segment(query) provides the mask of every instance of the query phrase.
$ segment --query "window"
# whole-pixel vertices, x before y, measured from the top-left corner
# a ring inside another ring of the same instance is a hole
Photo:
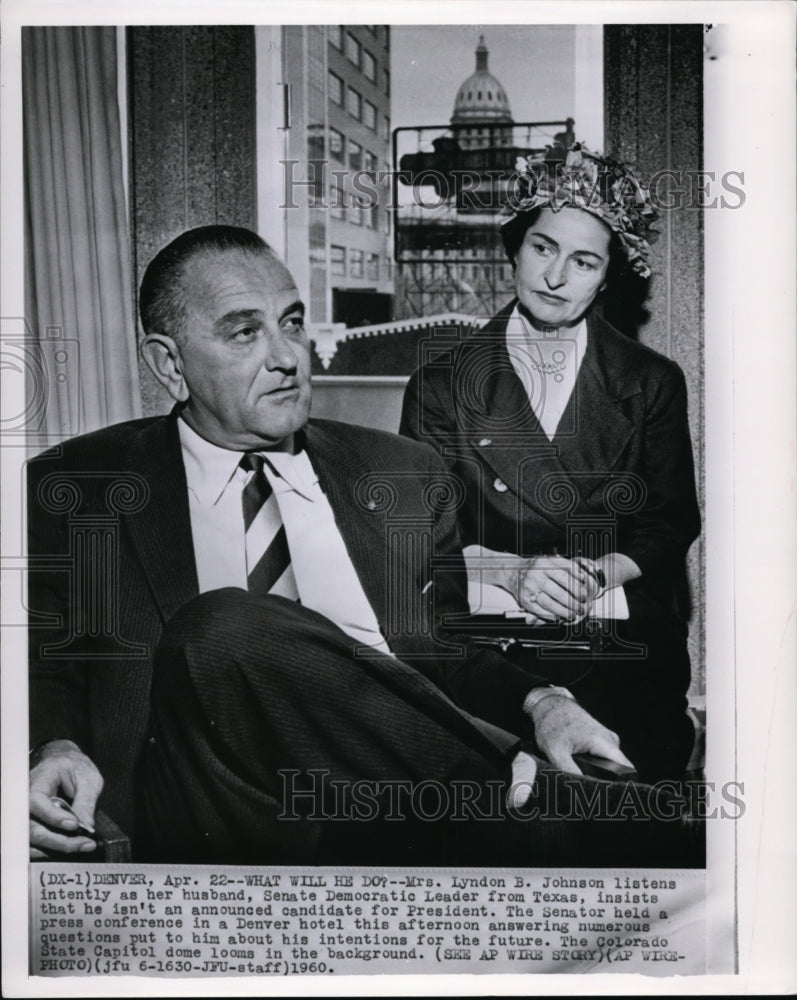
[[[384,70],[384,89],[385,93],[389,98],[390,94],[390,73],[388,70]]]
[[[330,25],[328,28],[328,37],[331,44],[337,49],[342,51],[343,45],[343,36],[342,27],[339,25]]]
[[[347,109],[350,115],[358,120],[362,120],[362,99],[360,94],[352,88],[348,86],[347,91]]]
[[[348,164],[351,170],[360,170],[362,166],[362,147],[357,143],[351,140],[348,140]]]
[[[367,50],[363,50],[363,72],[367,79],[373,82],[376,82],[376,62],[372,54]]]
[[[330,250],[330,274],[337,276],[346,276],[345,248],[341,246],[331,245]]]
[[[377,169],[377,157],[367,150],[364,152],[363,169],[370,173],[375,173]]]
[[[331,216],[336,219],[345,220],[345,196],[343,184],[343,172],[333,171],[330,189],[330,204]]]
[[[363,207],[356,199],[352,198],[348,211],[348,221],[352,224],[358,226],[363,226],[365,213]]]
[[[329,146],[331,155],[340,161],[344,161],[344,144],[345,140],[343,134],[334,128],[330,128],[329,133]]]
[[[371,280],[378,281],[379,279],[379,257],[378,253],[368,253],[366,263],[366,277]]]
[[[349,252],[349,259],[350,267],[349,272],[351,277],[363,277],[363,262],[364,254],[363,250],[351,248]]]
[[[359,68],[361,63],[361,45],[353,35],[347,32],[346,37],[346,55],[349,61]]]
[[[329,70],[328,77],[329,99],[342,107],[343,104],[343,80],[333,72]]]
[[[377,108],[370,101],[366,100],[365,105],[364,122],[367,127],[375,131],[376,129]]]
[[[384,115],[382,125],[382,138],[388,141],[390,138],[390,118]]]
[[[379,226],[379,207],[376,200],[369,210],[367,223],[368,227],[374,230],[378,230]]]
[[[308,159],[324,160],[325,145],[324,140],[323,125],[310,125],[308,128]]]

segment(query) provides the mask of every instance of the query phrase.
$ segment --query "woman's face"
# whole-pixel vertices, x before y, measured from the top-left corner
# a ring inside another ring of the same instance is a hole
[[[578,208],[566,207],[556,211],[544,207],[534,224],[527,230],[516,260],[515,282],[517,296],[535,321],[544,326],[570,326],[578,322],[603,286],[609,262],[610,229],[595,216]]]

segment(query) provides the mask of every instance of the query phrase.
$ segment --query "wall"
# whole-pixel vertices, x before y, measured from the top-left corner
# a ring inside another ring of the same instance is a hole
[[[686,197],[680,208],[665,212],[657,225],[661,235],[653,248],[652,266],[653,276],[645,303],[627,302],[620,312],[620,325],[644,343],[677,361],[686,375],[689,398],[689,417],[695,456],[700,504],[704,510],[703,397],[704,382],[703,353],[703,241],[702,212],[688,202],[692,186],[686,173],[702,169],[703,77],[703,25],[690,25],[618,25],[605,27],[604,38],[606,152],[612,153],[635,166],[644,178],[664,169],[679,172]],[[704,536],[693,544],[688,561],[688,581],[691,600],[690,647],[693,664],[693,692],[704,692]]]
[[[130,215],[136,289],[150,259],[159,249],[184,230],[201,225],[224,223],[256,228],[255,151],[255,87],[254,32],[252,27],[136,27],[128,29],[129,127],[131,211]],[[143,414],[160,413],[170,408],[170,401],[142,361],[140,368]]]
[[[313,380],[313,397],[312,416],[318,418],[335,419],[393,432],[398,432],[403,396],[407,378],[399,376],[393,377],[334,377],[315,376]]]

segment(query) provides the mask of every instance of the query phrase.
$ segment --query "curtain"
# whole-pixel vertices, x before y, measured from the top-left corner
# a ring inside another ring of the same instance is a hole
[[[114,27],[27,27],[22,31],[26,234],[26,308],[29,330],[40,355],[43,372],[41,430],[50,442],[140,415],[140,404],[136,358],[136,327],[122,163],[122,141],[118,108],[116,35]]]

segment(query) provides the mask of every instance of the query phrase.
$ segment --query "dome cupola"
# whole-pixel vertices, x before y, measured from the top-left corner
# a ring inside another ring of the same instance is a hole
[[[453,113],[450,121],[453,126],[469,125],[473,123],[486,124],[511,124],[513,120],[506,92],[502,84],[488,71],[488,50],[482,35],[476,50],[476,70],[461,85],[458,89]]]

